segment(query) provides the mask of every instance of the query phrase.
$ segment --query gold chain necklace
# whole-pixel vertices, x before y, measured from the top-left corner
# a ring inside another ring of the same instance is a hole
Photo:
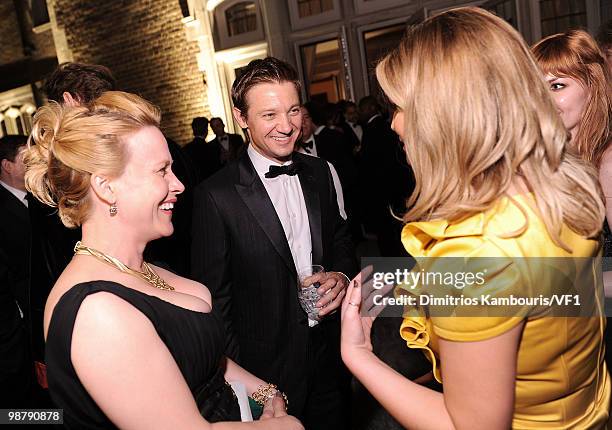
[[[149,264],[143,261],[142,267],[144,268],[143,272],[131,269],[114,257],[107,255],[95,249],[85,246],[79,241],[75,244],[74,251],[75,255],[90,255],[103,262],[116,268],[122,272],[126,273],[144,280],[156,288],[167,291],[174,291],[174,288],[167,283],[156,273],[152,269]]]

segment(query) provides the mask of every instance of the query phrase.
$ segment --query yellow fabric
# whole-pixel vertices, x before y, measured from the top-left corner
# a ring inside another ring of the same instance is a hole
[[[610,398],[610,379],[604,360],[603,332],[605,327],[605,318],[593,317],[553,317],[540,315],[543,309],[525,308],[525,317],[431,317],[426,308],[406,308],[400,334],[410,348],[421,349],[432,363],[435,377],[442,383],[437,343],[440,338],[453,341],[480,341],[500,335],[525,320],[525,325],[518,352],[515,394],[515,408],[512,427],[518,429],[579,429],[604,428],[608,418]],[[546,283],[555,284],[559,279],[542,279],[541,267],[531,267],[530,259],[511,260],[522,257],[595,257],[600,250],[599,241],[585,239],[567,228],[562,231],[562,241],[572,249],[571,254],[553,243],[535,210],[532,194],[500,199],[494,210],[478,214],[453,224],[443,220],[409,223],[403,228],[402,241],[407,251],[415,258],[423,257],[499,257],[499,267],[489,271],[488,285],[493,285],[490,292],[497,296],[512,294],[527,296],[538,293]],[[399,286],[395,294],[419,294],[426,288]],[[578,277],[582,274],[571,268],[565,275]],[[597,276],[593,283],[593,288],[603,288]],[[507,238],[508,232],[521,232],[514,237]],[[479,374],[475,368],[475,377],[487,377]],[[598,315],[594,308],[590,315]]]

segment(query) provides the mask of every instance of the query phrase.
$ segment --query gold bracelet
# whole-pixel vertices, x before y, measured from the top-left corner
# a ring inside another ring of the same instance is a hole
[[[280,394],[285,404],[285,408],[288,409],[288,401],[287,397],[285,393],[281,392],[275,384],[270,383],[265,385],[259,386],[257,390],[251,395],[251,398],[262,407],[265,405],[266,401],[274,397],[278,394]]]

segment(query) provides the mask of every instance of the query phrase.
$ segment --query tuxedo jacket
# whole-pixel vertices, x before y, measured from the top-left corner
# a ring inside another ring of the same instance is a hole
[[[359,197],[357,196],[359,181],[359,174],[358,167],[354,158],[349,141],[342,132],[326,127],[314,136],[317,149],[317,155],[333,164],[336,169],[343,188],[345,200],[345,207],[350,217],[357,202]]]
[[[29,361],[29,338],[27,329],[29,318],[29,286],[31,235],[28,208],[11,193],[0,185],[0,249],[0,399],[5,399],[5,394],[2,387],[3,381],[8,375],[20,373],[19,369],[23,368]],[[24,383],[28,383],[24,374]],[[20,308],[23,313],[23,319],[20,313]]]
[[[282,225],[267,192],[246,151],[242,155],[196,189],[194,201],[192,264],[192,275],[209,288],[213,297],[213,311],[223,316],[227,332],[227,355],[251,372],[266,381],[274,383],[287,393],[294,411],[299,411],[304,403],[307,391],[307,348],[310,337],[307,316],[298,303],[296,269]],[[348,229],[339,214],[333,182],[327,163],[321,159],[294,152],[294,161],[300,161],[304,167],[298,174],[308,214],[312,244],[312,263],[323,265],[327,271],[339,271],[351,276],[356,272],[356,263]],[[339,317],[337,313],[326,318],[314,329],[323,331],[325,341],[337,348],[339,344]]]
[[[220,161],[221,165],[227,164],[226,162],[237,159],[241,153],[244,148],[244,142],[241,136],[237,134],[227,133],[228,138],[229,148],[227,154],[223,155],[224,149],[220,143],[218,137],[217,137],[208,143],[216,156]]]
[[[28,208],[4,187],[0,185],[0,227],[0,247],[5,253],[9,266],[6,276],[3,280],[2,293],[10,292],[13,297],[13,306],[15,299],[24,313],[27,319],[29,306],[29,284],[31,236],[30,218]]]
[[[43,328],[44,310],[47,298],[53,286],[70,261],[74,253],[73,249],[75,244],[81,237],[81,228],[68,228],[63,225],[58,214],[58,210],[42,203],[32,196],[28,194],[30,220],[32,240],[30,263],[30,311],[32,347],[33,358],[38,361],[44,361],[44,342]]]
[[[229,150],[226,154],[217,138],[216,138],[207,143],[204,139],[197,137],[185,147],[185,151],[190,157],[193,164],[197,171],[198,175],[197,184],[208,178],[218,171],[226,164],[228,160],[232,160],[237,158],[244,144],[240,136],[232,134],[228,134],[229,138]]]
[[[371,207],[376,207],[378,211],[388,213],[389,204],[398,212],[405,212],[405,199],[411,194],[414,187],[414,179],[398,136],[391,128],[388,122],[383,117],[378,116],[364,126],[361,153],[361,178],[365,183],[365,193]]]
[[[344,131],[344,135],[348,142],[348,146],[350,147],[352,151],[360,147],[361,143],[354,130],[348,122],[342,122],[339,127]]]

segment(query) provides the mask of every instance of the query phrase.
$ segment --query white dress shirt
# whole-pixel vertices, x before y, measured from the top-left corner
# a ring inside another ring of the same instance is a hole
[[[297,270],[312,265],[312,246],[308,215],[304,197],[298,175],[280,175],[274,178],[266,178],[265,174],[272,165],[280,166],[281,164],[268,159],[260,154],[249,144],[247,152],[270,198],[282,225]],[[281,165],[286,165],[292,163],[289,161]]]
[[[280,175],[274,178],[266,178],[265,175],[272,165],[278,166],[291,164],[291,161],[280,164],[264,157],[249,145],[247,151],[248,155],[270,198],[281,223],[298,273],[303,269],[312,265],[312,245],[308,214],[303,193],[298,175]],[[317,325],[318,321],[308,319],[309,328]]]
[[[23,191],[19,189],[13,187],[9,185],[2,181],[0,181],[0,185],[2,186],[10,192],[22,203],[27,207],[28,207],[28,202],[26,197],[27,195],[26,191]]]

